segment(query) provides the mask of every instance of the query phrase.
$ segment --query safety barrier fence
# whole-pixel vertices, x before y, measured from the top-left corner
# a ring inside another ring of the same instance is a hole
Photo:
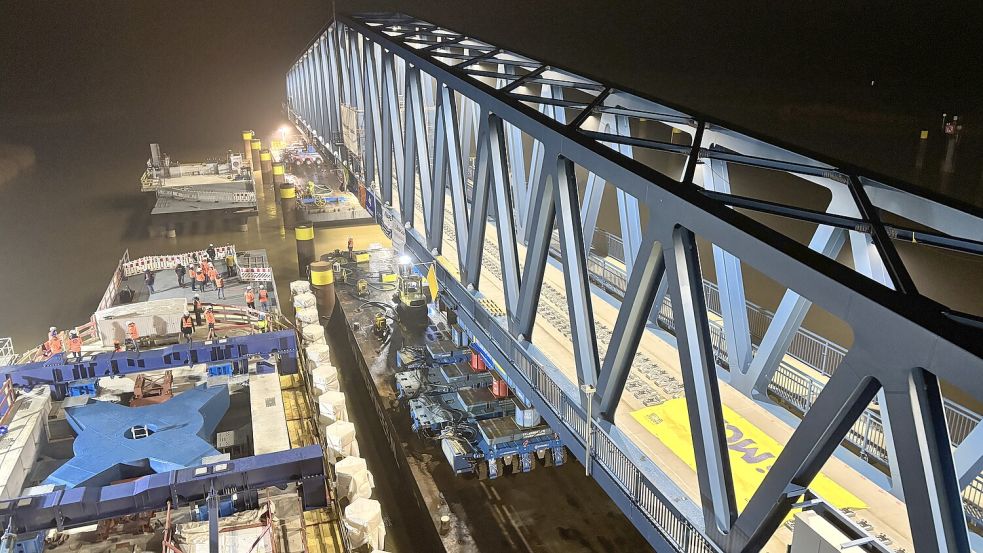
[[[198,263],[201,259],[207,255],[205,249],[196,251],[178,254],[151,256],[146,256],[133,260],[128,260],[121,264],[123,276],[128,277],[142,273],[147,270],[156,271],[174,268],[178,263],[187,266]],[[236,249],[234,245],[215,247],[216,253],[216,259],[223,259],[230,254],[236,258]],[[111,306],[112,302],[104,307],[100,304],[101,309]]]
[[[142,192],[160,188],[162,180],[149,169],[147,169],[140,179]]]
[[[13,416],[13,409],[12,409],[15,397],[12,381],[9,379],[5,380],[0,388],[0,425],[6,425]]]
[[[114,303],[122,282],[126,275],[124,267],[130,262],[128,250],[125,250],[123,255],[120,259],[108,285],[97,307],[96,311],[108,308]]]
[[[219,202],[252,204],[256,203],[256,197],[255,192],[239,191],[231,192],[204,190],[193,190],[183,187],[177,187],[175,188],[161,188],[157,190],[157,197],[162,197],[189,201],[219,203]]]
[[[0,338],[0,366],[3,366],[11,364],[15,361],[17,357],[12,344],[12,339],[8,337]]]

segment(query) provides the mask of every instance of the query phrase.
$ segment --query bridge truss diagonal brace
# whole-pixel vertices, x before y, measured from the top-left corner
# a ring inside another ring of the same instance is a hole
[[[907,378],[900,378],[897,385],[886,384],[884,393],[887,403],[887,414],[895,431],[891,433],[894,450],[903,454],[897,456],[898,476],[904,495],[915,551],[934,553],[970,551],[966,520],[959,481],[956,474],[939,382],[936,376],[925,370],[917,368],[909,372]]]
[[[599,357],[584,244],[584,238],[579,210],[579,195],[574,165],[572,161],[561,156],[557,159],[555,183],[556,221],[559,231],[563,268],[575,361],[581,393],[581,405],[586,407],[588,400],[584,386],[596,386],[599,369]]]
[[[877,392],[879,385],[871,378],[859,375],[851,365],[852,360],[849,353],[836,372],[826,384],[814,403],[800,423],[744,509],[735,522],[726,540],[728,552],[749,553],[760,550],[786,517],[793,505],[805,492],[807,487],[845,437],[849,430]]]
[[[677,227],[663,237],[664,256],[675,320],[676,336],[695,457],[697,475],[703,507],[705,525],[708,535],[718,538],[728,532],[737,516],[733,484],[709,325],[695,235],[688,229]]]
[[[642,336],[646,329],[646,321],[653,305],[663,300],[658,294],[660,286],[665,279],[665,263],[661,246],[656,242],[654,225],[650,224],[648,230],[642,237],[637,259],[628,281],[627,290],[621,305],[612,335],[600,373],[597,387],[598,417],[612,423]]]
[[[524,265],[520,281],[519,304],[514,320],[510,321],[512,331],[520,340],[531,341],[536,318],[556,215],[555,196],[556,192],[555,175],[552,171],[538,171],[536,180],[530,188],[533,200],[529,207],[529,223],[527,227],[529,238]],[[544,152],[544,157],[551,166],[555,166],[558,155],[554,152]]]
[[[416,184],[419,177],[424,224],[425,230],[433,215],[430,211],[432,206],[431,195],[433,191],[432,174],[430,164],[423,95],[421,81],[421,73],[418,68],[410,66],[406,71],[405,84],[406,88],[405,99],[405,134],[403,176],[403,181],[400,185],[402,194],[400,209],[404,223],[414,224]]]

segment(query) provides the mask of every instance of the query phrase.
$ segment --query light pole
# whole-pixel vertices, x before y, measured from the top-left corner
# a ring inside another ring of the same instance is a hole
[[[589,477],[591,474],[591,466],[593,426],[592,411],[592,398],[596,390],[594,386],[589,384],[585,384],[580,387],[582,392],[586,393],[587,409],[587,426],[585,465],[585,475]]]

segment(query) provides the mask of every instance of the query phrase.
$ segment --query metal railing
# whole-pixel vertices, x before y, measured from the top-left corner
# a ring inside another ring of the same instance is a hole
[[[803,416],[813,404],[825,383],[782,360],[768,385],[769,393],[796,415]],[[805,328],[800,328],[794,336],[786,353],[825,376],[832,376],[847,353],[847,349]],[[847,434],[845,441],[854,447],[863,461],[889,466],[889,453],[883,423],[876,405],[872,404],[861,415]],[[595,283],[611,293],[624,295],[626,279],[624,268],[592,252],[588,258],[588,269]],[[981,415],[949,399],[944,399],[946,419],[952,445],[957,447],[981,421]],[[976,478],[964,491],[963,496],[967,514],[975,525],[983,528],[983,475]],[[754,352],[775,314],[751,302],[747,302],[750,331]],[[710,325],[712,347],[717,363],[727,367],[726,339],[721,323],[711,320]],[[719,288],[714,283],[704,280],[704,290],[708,312],[721,316]],[[659,308],[658,323],[667,331],[674,332],[673,313],[670,299],[666,296]],[[624,252],[620,239],[603,231],[596,231],[608,240],[608,257],[614,252]],[[559,253],[558,237],[554,236],[551,252]]]
[[[223,202],[228,203],[237,203],[252,204],[256,203],[256,197],[255,192],[239,191],[232,192],[205,190],[192,190],[185,187],[179,187],[177,188],[160,188],[157,192],[157,197],[162,197],[189,201],[217,203]]]
[[[717,551],[712,544],[665,496],[654,483],[650,481],[635,463],[605,431],[594,423],[590,425],[592,433],[592,449],[586,452],[610,477],[663,537],[680,552],[709,553]],[[475,302],[473,316],[478,326],[490,331],[491,345],[497,347],[514,365],[523,378],[554,415],[583,444],[587,444],[588,426],[587,419],[581,411],[578,400],[567,395],[541,364],[515,342],[514,338],[502,329],[491,314],[481,304]],[[460,293],[466,293],[459,283],[446,274],[443,280],[461,288]]]
[[[12,344],[12,339],[9,337],[0,338],[0,366],[5,366],[13,363],[17,358],[17,354],[16,354]]]

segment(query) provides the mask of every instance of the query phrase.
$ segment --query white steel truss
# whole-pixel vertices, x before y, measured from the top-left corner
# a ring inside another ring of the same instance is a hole
[[[439,259],[443,248],[445,202],[449,195],[460,274],[437,262],[438,276],[461,318],[581,460],[592,459],[595,478],[658,550],[754,552],[769,539],[795,504],[810,496],[808,485],[874,397],[879,396],[892,455],[892,474],[906,501],[914,544],[918,552],[968,551],[969,544],[939,384],[943,378],[977,401],[983,401],[983,328],[977,318],[953,311],[919,294],[893,243],[906,240],[977,254],[983,253],[983,218],[973,210],[837,161],[818,159],[732,129],[718,121],[535,60],[407,15],[341,16],[314,41],[287,74],[288,111],[319,145],[344,162],[340,108],[344,104],[364,114],[365,144],[358,173],[386,204],[395,205],[407,232],[407,248],[424,261]],[[810,305],[817,304],[852,327],[855,343],[801,421],[747,506],[739,513],[735,503],[696,235],[712,243],[727,338],[731,385],[751,396],[762,395]],[[612,419],[646,323],[655,318],[666,293],[671,298],[701,498],[695,506],[621,432]],[[605,185],[616,189],[628,282],[603,364],[598,351],[587,258]],[[558,231],[577,382],[565,380],[531,343],[554,228]],[[833,199],[824,212],[731,194],[727,166],[741,165],[791,173],[829,190]],[[747,262],[789,288],[756,353],[752,354],[740,261]],[[480,303],[485,233],[490,223],[496,231],[506,314],[497,318]],[[818,225],[808,247],[780,235],[733,208],[782,216]],[[633,159],[639,148],[675,154],[685,159],[681,175],[665,175]],[[686,135],[688,144],[634,135],[633,121],[657,121]],[[978,470],[983,451],[960,450],[961,476]],[[886,224],[880,216],[887,211],[919,224],[918,229]],[[836,263],[835,256],[849,241],[856,269]],[[587,170],[587,194],[579,199],[576,166]],[[473,192],[469,195],[467,167],[474,152]],[[414,210],[422,203],[423,226],[416,224]],[[977,430],[966,447],[981,441]],[[700,170],[703,187],[693,182]],[[524,261],[516,249],[525,244]]]

